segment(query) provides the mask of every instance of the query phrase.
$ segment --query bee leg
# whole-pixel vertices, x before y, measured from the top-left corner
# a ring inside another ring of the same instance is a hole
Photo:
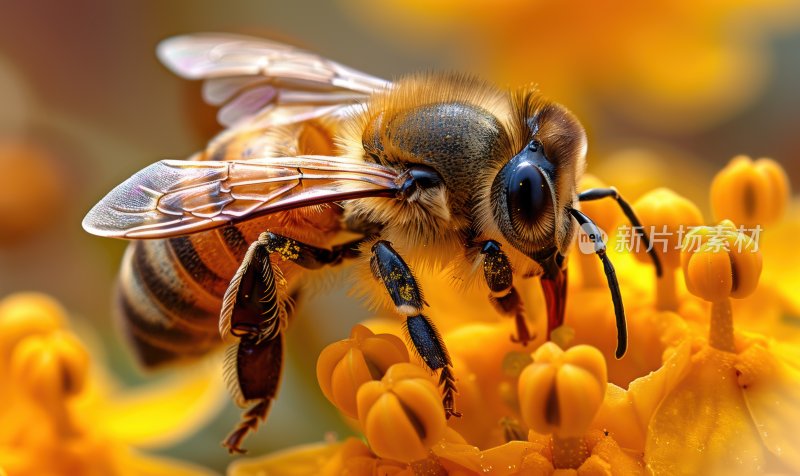
[[[384,284],[398,312],[406,317],[406,329],[417,352],[428,367],[434,371],[441,369],[439,383],[443,391],[442,401],[447,418],[461,415],[454,408],[454,396],[457,391],[451,361],[442,338],[430,320],[422,314],[422,309],[425,304],[421,291],[410,269],[399,254],[391,246],[389,242],[380,239],[372,247],[371,267],[374,276]]]
[[[616,188],[611,187],[609,188],[598,188],[590,189],[578,194],[578,201],[590,201],[610,197],[616,201],[632,225],[635,232],[639,234],[652,260],[658,277],[662,276],[662,267],[656,251],[650,245],[648,235],[644,232],[644,228],[632,208],[620,195]]]
[[[260,421],[266,419],[273,399],[277,393],[282,367],[282,354],[283,340],[280,331],[287,319],[284,303],[280,300],[273,267],[270,261],[270,254],[265,242],[259,239],[250,246],[223,299],[220,321],[220,331],[223,336],[230,334],[239,338],[239,342],[230,348],[225,365],[226,380],[233,396],[239,406],[252,405],[242,416],[242,420],[223,442],[223,446],[231,453],[244,453],[241,444],[247,434],[256,430]]]
[[[532,338],[527,325],[524,306],[518,293],[513,285],[513,272],[508,258],[502,251],[499,243],[493,240],[488,240],[482,243],[480,252],[483,256],[483,268],[485,280],[490,290],[489,298],[494,306],[501,314],[514,317],[517,331],[517,336],[511,336],[512,341],[526,345]]]
[[[282,364],[283,339],[281,333],[288,319],[283,291],[279,292],[270,256],[274,253],[282,259],[294,262],[305,268],[314,269],[330,264],[335,264],[357,253],[357,242],[347,243],[330,250],[315,247],[266,231],[249,248],[224,297],[220,320],[220,331],[223,337],[229,333],[241,340],[232,349],[226,364],[226,373],[229,377],[229,385],[239,405],[256,403],[242,415],[242,420],[222,444],[231,452],[242,452],[241,443],[246,435],[257,428],[259,421],[265,419],[278,389]]]
[[[276,286],[275,275],[270,259],[273,252],[282,261],[291,261],[306,269],[313,270],[328,265],[335,265],[348,258],[352,258],[358,255],[358,246],[362,240],[356,240],[336,246],[331,249],[318,248],[271,232],[264,232],[249,248],[237,272],[232,279],[223,299],[220,321],[220,331],[224,338],[230,331],[233,335],[254,333],[263,338],[272,338],[286,325],[285,298],[281,299]]]
[[[260,421],[266,419],[273,400],[279,388],[283,356],[283,336],[279,333],[276,337],[269,339],[261,339],[256,335],[245,335],[235,347],[235,359],[236,383],[243,402],[258,402],[243,413],[241,421],[223,442],[223,446],[231,453],[246,453],[241,447],[242,441],[247,434],[256,430]]]
[[[602,261],[614,307],[617,329],[617,339],[618,343],[615,356],[619,359],[625,354],[627,347],[627,327],[624,308],[619,286],[616,276],[614,268],[606,253],[606,247],[602,240],[600,232],[595,223],[580,211],[570,208],[570,212],[581,226],[590,228],[590,236],[594,237],[595,252]]]

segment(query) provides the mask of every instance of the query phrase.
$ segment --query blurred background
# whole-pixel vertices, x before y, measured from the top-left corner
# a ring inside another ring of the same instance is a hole
[[[736,154],[772,157],[785,165],[796,188],[800,181],[800,2],[779,0],[608,2],[485,1],[358,0],[277,2],[188,0],[120,2],[43,0],[36,2],[0,0],[0,289],[0,297],[23,289],[47,292],[65,304],[76,326],[93,341],[94,360],[133,385],[150,379],[138,372],[113,326],[110,312],[115,274],[126,243],[87,235],[79,226],[85,212],[109,190],[141,168],[159,159],[187,157],[218,131],[214,109],[200,102],[200,85],[176,78],[157,62],[153,49],[160,40],[176,34],[205,31],[236,32],[271,38],[300,46],[385,79],[422,69],[469,71],[508,86],[537,82],[544,94],[574,109],[589,133],[589,171],[616,186],[630,199],[657,185],[668,185],[708,210],[707,185],[712,174]],[[305,300],[289,334],[289,355],[282,392],[267,426],[247,443],[253,454],[324,438],[324,428],[343,436],[348,427],[329,411],[314,381],[314,363],[322,346],[347,335],[351,325],[369,314],[352,304],[333,319],[314,316],[346,302],[343,289],[327,288]],[[160,452],[221,469],[230,461],[218,444],[239,416],[232,403],[202,434]]]

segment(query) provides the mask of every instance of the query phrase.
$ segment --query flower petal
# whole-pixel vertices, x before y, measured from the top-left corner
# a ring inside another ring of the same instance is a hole
[[[139,476],[161,476],[165,475],[176,476],[215,476],[219,473],[201,467],[177,460],[162,457],[144,456],[133,452],[125,462],[125,470],[120,474],[127,474]]]
[[[794,354],[780,352],[783,346],[775,345],[768,346],[757,344],[749,347],[740,354],[736,367],[740,373],[739,380],[747,407],[766,448],[794,471],[800,472],[800,433],[797,429],[797,424],[800,420],[800,369],[792,365],[787,359],[794,359]]]
[[[742,393],[736,380],[736,371],[733,366],[736,355],[705,346],[694,358],[691,370],[675,389],[663,401],[656,411],[649,425],[645,450],[645,460],[650,471],[655,474],[753,474],[762,470],[765,463],[765,457],[762,444],[745,404]]]
[[[495,476],[507,476],[519,474],[544,475],[553,473],[553,464],[541,454],[542,446],[537,443],[524,441],[512,441],[505,444],[488,449],[481,453],[481,471]]]
[[[327,463],[335,458],[340,450],[345,448],[346,443],[315,443],[290,448],[286,450],[273,453],[257,458],[244,458],[238,459],[229,465],[227,472],[227,476],[259,476],[263,475],[276,476],[284,476],[317,475],[322,474],[323,468]]]
[[[97,421],[103,421],[112,437],[138,447],[155,447],[169,445],[191,435],[217,415],[227,399],[219,365],[204,362],[197,368],[185,368],[169,378],[150,385],[128,390],[109,399],[105,406],[98,409]]]
[[[690,360],[691,343],[685,341],[673,350],[663,365],[657,370],[635,380],[629,385],[629,389],[625,390],[613,384],[608,386],[605,399],[591,427],[608,430],[613,438],[625,449],[638,452],[643,451],[648,424],[661,401],[674,389],[688,372]]]

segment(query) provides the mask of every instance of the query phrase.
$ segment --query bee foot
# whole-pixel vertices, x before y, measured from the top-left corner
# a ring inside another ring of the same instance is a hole
[[[247,454],[247,450],[240,447],[239,445],[244,436],[243,432],[232,432],[221,445],[228,450],[229,454],[238,454],[242,455]]]
[[[527,346],[529,342],[533,339],[527,325],[525,318],[524,313],[518,311],[515,316],[515,321],[517,332],[517,336],[512,335],[511,338],[512,342],[516,343],[520,343],[524,346]]]
[[[443,396],[442,400],[447,420],[452,417],[462,417],[461,413],[455,410],[454,399],[457,392],[455,385],[455,379],[451,367],[447,366],[442,368],[439,383],[443,388]]]
[[[527,346],[530,341],[532,340],[529,336],[523,337],[517,337],[513,334],[510,335],[510,340],[514,343],[518,343],[524,345],[522,346]]]
[[[244,413],[242,417],[242,420],[223,442],[222,446],[227,449],[230,454],[246,454],[248,451],[241,447],[242,442],[248,433],[256,430],[260,421],[265,419],[269,411],[271,400],[265,399]]]

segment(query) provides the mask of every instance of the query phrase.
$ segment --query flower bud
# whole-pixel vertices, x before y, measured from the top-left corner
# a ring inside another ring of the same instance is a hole
[[[729,219],[749,228],[768,225],[778,221],[786,209],[790,197],[788,177],[782,167],[774,160],[763,158],[754,161],[743,154],[732,159],[727,166],[716,175],[711,185],[711,204],[715,220]]]
[[[407,348],[401,339],[391,334],[375,334],[362,325],[357,325],[352,328],[350,338],[328,345],[320,354],[317,364],[317,378],[323,393],[329,401],[345,414],[353,418],[357,417],[356,394],[361,385],[372,380],[380,380],[392,364],[409,361]]]
[[[742,298],[752,293],[756,288],[762,267],[762,258],[753,239],[743,233],[739,233],[732,222],[726,220],[714,227],[698,227],[691,231],[685,238],[682,251],[682,265],[688,290],[693,294],[711,302],[718,302],[729,297]]]
[[[440,393],[427,371],[418,366],[408,363],[400,363],[392,366],[381,381],[366,382],[357,392],[358,419],[374,453],[381,457],[407,463],[422,460],[428,457],[431,447],[445,437],[446,419]]]
[[[533,355],[534,360],[520,375],[518,389],[522,418],[531,429],[538,433],[552,433],[561,438],[577,437],[583,434],[588,428],[603,401],[607,384],[607,371],[605,359],[600,351],[593,347],[585,345],[579,345],[564,351],[552,342],[546,342]]]
[[[694,203],[687,199],[666,188],[659,188],[644,195],[634,203],[633,208],[650,240],[650,244],[657,254],[664,267],[674,269],[680,267],[680,251],[681,239],[691,227],[700,226],[703,222],[702,214]],[[633,248],[639,261],[648,263],[652,262],[643,243]]]
[[[47,334],[63,327],[66,321],[66,313],[57,301],[44,294],[36,293],[17,293],[7,297],[0,302],[0,368],[2,368],[2,362],[7,360],[16,344],[27,336]]]
[[[60,400],[78,394],[84,387],[89,372],[89,355],[74,336],[64,331],[57,331],[44,336],[30,336],[22,340],[15,348],[11,356],[10,369],[12,379],[32,396],[42,401]]]

